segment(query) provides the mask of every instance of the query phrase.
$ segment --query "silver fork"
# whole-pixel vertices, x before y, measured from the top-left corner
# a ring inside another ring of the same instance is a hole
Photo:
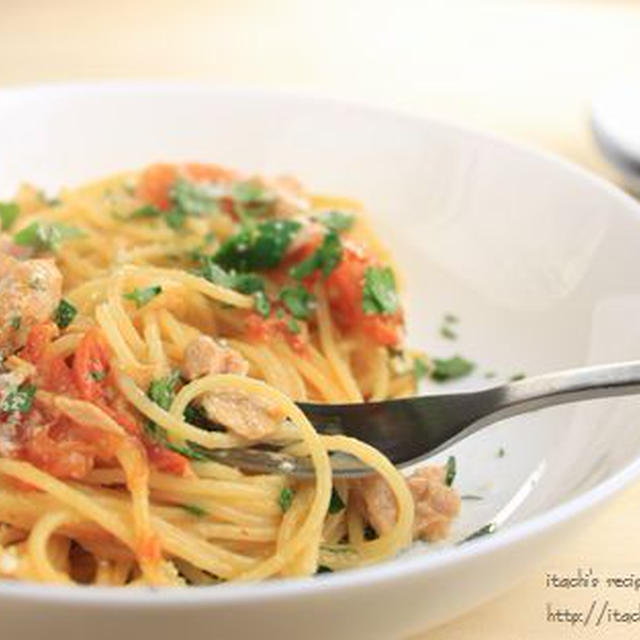
[[[434,455],[454,443],[504,418],[561,404],[631,394],[640,393],[640,361],[581,368],[541,375],[480,390],[429,395],[377,402],[339,405],[299,403],[300,407],[320,433],[347,435],[366,442],[381,451],[398,467],[412,465]],[[301,477],[310,477],[314,472],[307,458],[290,456],[262,448],[200,451],[208,457],[253,472],[286,474]],[[333,473],[337,476],[353,477],[370,474],[372,470],[351,456],[337,454],[331,456]]]

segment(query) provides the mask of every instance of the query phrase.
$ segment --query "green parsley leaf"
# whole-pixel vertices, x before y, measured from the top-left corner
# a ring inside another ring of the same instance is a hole
[[[514,382],[522,380],[527,376],[524,372],[518,372],[510,377],[509,380],[510,382]]]
[[[254,307],[257,312],[265,318],[269,316],[271,309],[271,304],[268,297],[264,291],[258,291],[253,294],[254,300]]]
[[[416,356],[413,361],[413,370],[412,372],[415,380],[418,381],[429,374],[429,368],[423,356]]]
[[[163,378],[153,380],[150,385],[147,394],[149,398],[167,412],[170,408],[176,395],[176,386],[180,379],[180,373],[176,371]],[[158,442],[168,449],[194,460],[201,461],[208,459],[205,453],[195,449],[189,443],[175,443],[168,440],[166,430],[149,419],[145,424],[145,431],[152,439]]]
[[[162,287],[158,285],[141,288],[136,287],[131,292],[123,294],[123,297],[134,302],[138,309],[142,307],[148,303],[162,292]]]
[[[189,503],[179,504],[178,506],[192,515],[198,517],[205,517],[209,515],[208,511],[198,505]]]
[[[183,227],[185,221],[187,216],[186,212],[183,209],[173,208],[166,213],[165,220],[168,226],[174,230],[178,230]]]
[[[10,229],[20,214],[20,208],[16,203],[10,202],[8,203],[0,202],[0,225],[2,230],[5,231]]]
[[[433,358],[433,368],[431,372],[431,378],[438,382],[443,382],[460,378],[469,374],[474,368],[474,363],[456,355],[448,359],[443,359]]]
[[[391,314],[397,311],[399,303],[394,274],[390,267],[372,267],[366,269],[364,275],[364,281],[362,307],[365,314]]]
[[[505,451],[504,447],[500,447],[498,450],[497,455],[497,457],[501,458],[505,456]]]
[[[13,389],[5,396],[0,404],[0,411],[7,413],[25,413],[31,410],[36,390],[36,386],[29,384],[24,384],[19,387]]]
[[[234,281],[233,276],[217,264],[215,262],[211,256],[205,256],[200,259],[201,267],[196,270],[196,274],[204,278],[214,284],[227,288],[233,288]]]
[[[90,375],[93,380],[97,382],[101,382],[106,376],[106,371],[102,370],[94,370],[90,372]]]
[[[196,461],[205,461],[209,459],[205,454],[191,447],[188,443],[180,444],[171,442],[167,439],[166,432],[163,428],[164,438],[161,443],[168,449],[174,452]]]
[[[13,330],[17,331],[20,329],[22,321],[22,316],[20,315],[15,315],[11,317],[10,321],[10,325]]]
[[[440,329],[440,334],[443,338],[451,340],[456,340],[458,336],[457,335],[448,325],[443,325]]]
[[[207,416],[203,407],[192,402],[185,409],[183,416],[185,421],[199,428],[207,430],[211,430],[211,423]]]
[[[248,180],[234,183],[231,188],[231,196],[233,200],[233,207],[236,214],[241,219],[253,218],[265,216],[270,213],[276,200],[275,194],[271,190],[264,188],[257,180]]]
[[[296,320],[292,317],[290,317],[287,321],[287,328],[292,334],[296,334],[300,333],[301,329],[300,326]]]
[[[336,210],[330,210],[319,213],[315,217],[317,220],[329,229],[333,230],[339,233],[347,230],[351,228],[355,220],[355,215]]]
[[[301,320],[307,319],[310,315],[315,305],[315,297],[302,285],[284,287],[279,294],[279,298],[294,318]]]
[[[278,502],[283,512],[286,512],[290,508],[293,501],[294,495],[294,491],[290,488],[283,488],[280,493],[278,500]]]
[[[169,195],[173,206],[173,210],[180,210],[184,216],[192,216],[201,217],[212,212],[215,208],[216,202],[211,189],[207,184],[197,183],[192,182],[182,179],[178,179],[171,189]]]
[[[152,380],[148,390],[148,397],[167,412],[170,408],[176,393],[176,387],[180,379],[180,375],[179,371],[175,371],[165,377]]]
[[[338,492],[333,487],[332,490],[328,511],[329,514],[335,514],[341,511],[346,507]]]
[[[231,195],[233,199],[246,204],[251,203],[272,203],[275,199],[274,193],[261,185],[255,180],[247,180],[245,181],[239,181],[234,183],[231,188]]]
[[[316,574],[333,573],[332,569],[324,565],[318,565],[316,572]]]
[[[34,222],[33,223],[16,233],[13,238],[14,243],[21,246],[30,246],[36,250],[45,251],[57,251],[65,240],[81,237],[85,235],[82,231],[74,227],[56,222],[52,223]]]
[[[131,212],[127,218],[129,220],[160,217],[162,213],[160,209],[153,205],[149,204],[140,207]]]
[[[77,314],[77,308],[65,299],[62,299],[54,313],[54,321],[60,329],[65,329],[72,323]]]
[[[233,269],[240,272],[244,272],[274,268],[280,264],[294,236],[302,226],[298,221],[285,219],[263,221],[258,224],[245,226],[241,231],[227,239],[220,247],[214,256],[214,261],[224,269],[229,270]]]
[[[445,484],[448,486],[452,486],[456,476],[457,469],[456,460],[455,456],[449,456],[446,463],[445,468]]]
[[[336,231],[331,229],[325,235],[323,242],[320,246],[313,254],[290,269],[290,275],[294,278],[299,280],[307,277],[317,270],[321,270],[324,276],[328,277],[333,270],[340,262],[342,258],[342,247],[340,239]]]
[[[267,318],[271,309],[271,303],[265,291],[265,283],[263,278],[253,273],[235,273],[234,271],[228,272],[217,264],[212,257],[208,256],[201,261],[202,265],[200,269],[196,271],[198,275],[217,285],[232,289],[245,294],[253,294],[254,300],[254,307],[258,313]]]
[[[446,313],[444,316],[444,323],[449,324],[454,324],[458,322],[459,318],[455,315],[450,313]]]
[[[263,278],[253,273],[245,273],[237,274],[233,273],[231,276],[231,288],[241,293],[247,294],[263,292],[264,294],[265,288],[265,282]]]

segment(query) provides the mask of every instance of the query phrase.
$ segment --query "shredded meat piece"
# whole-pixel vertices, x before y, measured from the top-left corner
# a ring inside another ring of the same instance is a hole
[[[250,397],[242,393],[231,391],[218,391],[205,394],[200,401],[209,419],[248,439],[260,439],[272,433],[283,418],[272,407],[260,399]],[[240,375],[247,375],[250,365],[237,351],[207,336],[200,336],[190,342],[185,351],[182,367],[183,374],[187,379],[192,380],[206,375],[230,373]]]
[[[183,359],[182,372],[188,380],[193,380],[206,375],[226,373],[241,375],[247,375],[249,368],[249,364],[240,353],[208,336],[201,335],[190,342],[186,348]]]
[[[8,457],[16,451],[18,434],[17,427],[18,423],[14,415],[9,415],[0,421],[0,457]],[[24,376],[17,372],[6,372],[0,374],[0,403],[2,403],[10,392],[24,382]]]
[[[408,485],[413,495],[415,504],[414,538],[425,539],[431,542],[447,538],[451,522],[459,513],[461,504],[460,498],[456,491],[445,483],[446,472],[443,466],[427,466],[414,472],[407,480]]]
[[[250,397],[243,393],[227,390],[205,394],[202,400],[202,405],[209,419],[223,425],[232,431],[248,439],[259,439],[269,435],[274,431],[283,418],[274,408],[266,404],[262,399]]]
[[[448,534],[451,521],[460,511],[460,499],[455,490],[445,484],[445,467],[437,466],[429,466],[417,470],[406,480],[414,499],[415,509],[414,529],[413,533],[414,539],[425,539],[431,542],[445,538]],[[364,515],[379,535],[383,535],[391,529],[396,522],[397,510],[395,499],[388,485],[381,476],[376,475],[356,480],[353,486],[358,503]]]
[[[383,477],[378,475],[372,475],[354,481],[354,492],[364,516],[370,523],[379,535],[385,535],[394,525],[397,518],[397,509],[394,495]]]
[[[62,276],[52,259],[36,259],[20,261],[9,255],[0,252],[0,351],[6,354],[22,346],[31,327],[50,318],[60,301],[62,289]]]
[[[303,211],[308,211],[310,207],[309,199],[305,193],[301,184],[294,176],[282,176],[274,179],[271,185],[277,196],[275,208],[275,215],[278,217],[291,217],[296,215]]]

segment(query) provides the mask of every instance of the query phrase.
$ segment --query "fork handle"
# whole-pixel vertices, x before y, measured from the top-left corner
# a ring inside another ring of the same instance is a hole
[[[442,436],[440,442],[412,460],[408,456],[407,461],[412,462],[429,457],[470,435],[499,420],[540,409],[578,401],[636,394],[640,393],[640,360],[631,362],[591,366],[540,375],[474,392],[463,392],[447,407],[448,411],[443,420]]]
[[[499,411],[502,416],[506,417],[524,412],[576,401],[610,397],[640,393],[640,361],[630,361],[630,362],[592,366],[536,376],[507,384],[499,388],[502,392],[496,399],[495,411]]]

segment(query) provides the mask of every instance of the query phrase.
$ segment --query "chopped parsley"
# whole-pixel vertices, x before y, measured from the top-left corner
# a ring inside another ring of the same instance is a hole
[[[18,217],[20,212],[20,208],[16,203],[10,202],[8,203],[0,202],[0,226],[3,231],[9,230],[13,225]]]
[[[342,258],[342,247],[339,236],[335,230],[329,229],[325,235],[322,243],[311,256],[292,267],[289,272],[292,277],[299,280],[308,277],[317,270],[321,270],[326,278],[340,262]]]
[[[453,324],[457,323],[460,319],[455,315],[450,313],[446,313],[444,317],[444,322],[448,324]]]
[[[474,367],[474,363],[458,355],[445,359],[433,358],[433,367],[430,374],[432,379],[438,382],[443,382],[460,378],[470,374]]]
[[[373,266],[366,269],[364,275],[364,282],[362,304],[362,308],[365,314],[392,314],[396,312],[399,304],[394,275],[390,267],[375,267]]]
[[[295,319],[302,320],[306,319],[310,316],[315,304],[315,297],[302,285],[283,287],[279,294],[279,298],[283,303],[286,308]]]
[[[53,319],[57,326],[61,329],[67,328],[74,320],[77,314],[77,308],[65,299],[62,299],[55,311]]]
[[[131,212],[127,218],[128,220],[141,219],[161,217],[160,216],[162,212],[159,208],[151,204],[147,204],[140,207]]]
[[[338,492],[333,487],[332,489],[331,497],[328,509],[328,514],[334,514],[338,513],[344,509],[345,505]]]
[[[503,458],[505,455],[505,451],[504,447],[500,447],[498,450],[497,455],[498,458]]]
[[[210,422],[206,414],[204,408],[200,405],[191,403],[185,408],[183,416],[185,421],[193,425],[210,431],[211,426]]]
[[[176,387],[180,379],[179,371],[175,371],[163,378],[153,380],[150,385],[147,394],[150,399],[164,410],[168,411],[172,404],[176,394]],[[205,453],[195,449],[187,443],[182,444],[174,443],[168,440],[166,430],[161,427],[149,419],[145,424],[145,430],[148,436],[168,449],[191,459],[202,461],[208,459]]]
[[[429,368],[427,362],[423,356],[416,356],[413,361],[413,367],[412,372],[415,380],[418,381],[429,374]]]
[[[214,284],[246,294],[253,294],[254,302],[254,307],[258,313],[265,317],[269,316],[271,309],[271,304],[265,290],[265,282],[262,277],[254,273],[237,273],[234,271],[226,271],[216,263],[213,257],[207,256],[201,258],[201,267],[195,272]]]
[[[180,379],[180,374],[177,370],[165,377],[152,380],[148,390],[148,397],[167,412],[170,408],[176,393],[176,387]]]
[[[445,484],[448,486],[452,486],[456,476],[457,470],[456,460],[455,456],[449,456],[446,463],[445,468]]]
[[[522,380],[526,377],[526,374],[522,372],[518,372],[510,377],[509,380],[510,382],[514,382]]]
[[[94,370],[90,372],[90,375],[93,380],[97,382],[101,382],[106,376],[106,371],[104,370]]]
[[[192,216],[201,217],[213,211],[216,207],[216,200],[214,191],[209,185],[196,183],[181,179],[177,179],[171,189],[169,195],[173,206],[173,210],[178,210],[185,216]]]
[[[269,299],[264,291],[258,291],[253,294],[254,302],[254,308],[259,314],[265,318],[269,316],[271,309],[271,303]]]
[[[301,331],[299,323],[292,317],[290,317],[287,321],[287,329],[293,334],[297,334]]]
[[[320,574],[329,573],[333,573],[332,569],[324,565],[318,565],[316,572],[316,575]]]
[[[31,410],[36,390],[36,386],[29,384],[24,384],[12,390],[5,396],[0,404],[0,411],[7,413],[26,413]]]
[[[84,236],[83,232],[77,228],[57,222],[52,223],[35,222],[16,233],[13,238],[14,243],[21,246],[29,246],[38,251],[57,251],[65,240]]]
[[[278,500],[278,503],[284,513],[291,507],[293,501],[294,495],[293,489],[289,488],[283,488],[280,493]]]
[[[208,511],[198,505],[190,503],[179,504],[178,506],[192,515],[198,517],[205,517],[209,515]]]
[[[293,220],[280,219],[266,221],[256,224],[246,225],[241,231],[227,239],[220,247],[212,259],[224,269],[245,272],[274,268],[280,264],[295,235],[301,227],[300,223]]]
[[[158,285],[141,288],[136,287],[131,292],[123,294],[123,298],[133,301],[138,309],[142,307],[148,303],[162,292],[162,287]]]
[[[20,315],[15,315],[11,317],[10,322],[10,326],[13,330],[17,331],[20,329],[22,321],[22,316]]]
[[[440,334],[443,338],[451,340],[456,340],[458,336],[456,332],[455,332],[447,325],[443,325],[440,329]]]
[[[317,220],[329,229],[333,230],[339,233],[347,230],[351,228],[355,219],[355,215],[336,210],[329,210],[320,213],[315,216]]]
[[[183,227],[185,221],[187,217],[186,213],[183,209],[173,208],[166,213],[165,220],[168,226],[172,229],[177,230]]]
[[[266,215],[271,209],[275,201],[275,194],[261,185],[255,180],[247,180],[234,183],[231,188],[231,196],[234,202],[234,210],[239,217],[242,218],[248,215],[257,217]]]

